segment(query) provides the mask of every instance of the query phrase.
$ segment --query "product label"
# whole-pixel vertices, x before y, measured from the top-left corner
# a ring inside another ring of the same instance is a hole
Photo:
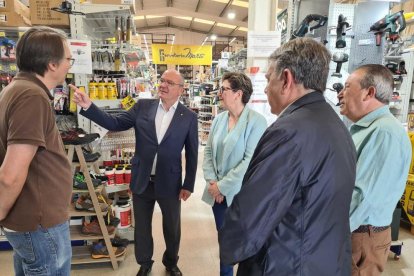
[[[7,22],[7,18],[5,14],[0,14],[0,22],[5,22],[3,23]]]
[[[133,5],[134,4],[134,0],[122,0],[122,2],[120,3],[127,5]]]
[[[128,209],[128,210],[120,212],[120,226],[122,227],[126,227],[131,225],[131,209]]]
[[[0,1],[0,8],[5,8],[6,6],[6,1],[4,0],[2,1]]]

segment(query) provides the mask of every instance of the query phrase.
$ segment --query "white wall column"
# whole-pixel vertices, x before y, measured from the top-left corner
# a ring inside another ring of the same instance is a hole
[[[248,31],[275,31],[276,23],[276,17],[278,2],[278,0],[249,0],[248,19]],[[260,71],[266,70],[267,66],[267,58],[249,57],[248,55],[247,60],[247,68],[254,66],[260,67]]]

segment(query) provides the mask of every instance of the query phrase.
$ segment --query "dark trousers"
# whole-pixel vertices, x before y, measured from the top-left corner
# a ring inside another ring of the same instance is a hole
[[[223,202],[219,204],[215,202],[212,208],[215,220],[216,226],[217,231],[223,226],[224,222],[225,211],[227,210],[227,203],[225,198]],[[220,276],[232,276],[233,274],[233,266],[224,264],[220,261]]]
[[[181,206],[181,202],[178,198],[178,195],[170,198],[159,198],[155,195],[154,188],[154,184],[151,180],[146,190],[141,194],[133,194],[133,201],[135,224],[135,230],[134,234],[135,242],[135,256],[137,263],[144,267],[151,267],[153,263],[152,257],[153,253],[152,220],[155,202],[159,204],[162,214],[163,233],[166,246],[162,261],[165,266],[169,268],[177,265],[181,233],[181,224],[180,220]]]

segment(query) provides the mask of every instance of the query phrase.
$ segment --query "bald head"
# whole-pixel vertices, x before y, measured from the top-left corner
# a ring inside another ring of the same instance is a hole
[[[173,69],[169,69],[165,71],[164,70],[163,76],[166,75],[167,75],[175,79],[177,80],[175,82],[181,85],[184,85],[184,79],[182,75],[177,70]]]

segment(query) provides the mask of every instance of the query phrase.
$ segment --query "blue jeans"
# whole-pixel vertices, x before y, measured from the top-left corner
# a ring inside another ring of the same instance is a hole
[[[212,208],[215,220],[217,232],[223,225],[225,212],[227,209],[227,203],[225,197],[223,202],[219,204],[215,202]],[[229,265],[222,264],[221,260],[220,263],[220,276],[233,276],[233,266]]]
[[[72,254],[69,227],[69,221],[49,228],[43,228],[39,225],[38,230],[31,232],[18,232],[4,231],[7,238],[14,250],[14,267],[16,276],[31,275],[54,275],[65,276],[70,275],[71,265],[71,258]]]

